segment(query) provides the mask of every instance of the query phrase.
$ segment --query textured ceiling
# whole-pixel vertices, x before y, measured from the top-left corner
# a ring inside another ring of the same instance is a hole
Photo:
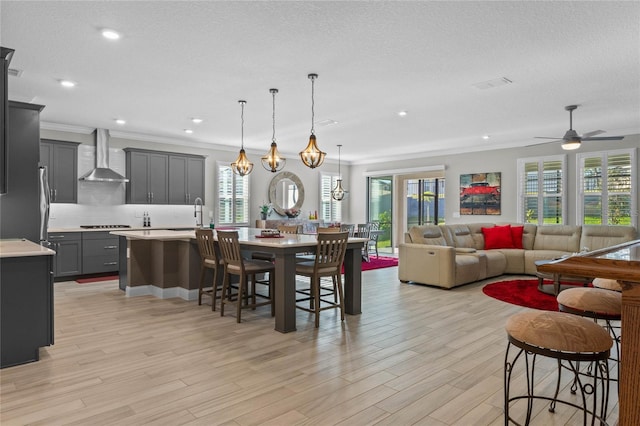
[[[47,105],[41,117],[46,124],[100,127],[163,140],[200,142],[237,148],[240,143],[240,108],[236,100],[245,99],[245,146],[249,153],[265,153],[271,140],[271,87],[280,89],[276,99],[276,137],[281,151],[293,158],[307,143],[311,122],[311,85],[307,73],[319,73],[315,88],[316,133],[319,146],[334,158],[341,143],[343,161],[372,162],[423,154],[450,153],[536,144],[535,136],[562,136],[570,124],[564,105],[578,104],[573,126],[580,134],[602,128],[609,135],[640,133],[640,2],[254,2],[0,1],[1,45],[17,50],[10,67],[23,71],[20,77],[10,77],[9,98]],[[504,77],[514,83],[481,91],[473,84]],[[120,31],[124,37],[115,43],[103,39],[98,31],[105,26]],[[57,82],[61,79],[75,80],[78,87],[64,90]],[[206,120],[198,126],[188,121],[194,115]],[[127,119],[126,126],[115,125],[114,118]],[[194,129],[193,135],[184,134],[185,127]],[[403,109],[409,112],[404,118],[396,114]],[[329,119],[339,123],[323,125]]]

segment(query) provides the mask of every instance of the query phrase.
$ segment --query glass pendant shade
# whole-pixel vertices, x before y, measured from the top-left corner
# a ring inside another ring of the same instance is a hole
[[[272,111],[273,133],[271,146],[269,152],[265,156],[261,157],[261,163],[265,169],[274,173],[283,169],[286,163],[286,158],[281,156],[277,149],[277,145],[275,137],[275,94],[278,93],[278,89],[269,89],[272,94],[273,102],[273,107]]]
[[[312,92],[311,101],[312,118],[311,133],[308,144],[304,151],[301,151],[299,154],[303,163],[308,167],[313,169],[323,164],[326,153],[321,151],[317,146],[316,139],[314,132],[314,82],[318,75],[316,74],[309,74],[308,77],[311,81],[312,85]]]
[[[232,172],[240,176],[244,176],[250,174],[253,168],[253,163],[250,162],[247,157],[243,145],[244,121],[244,106],[247,102],[243,100],[239,100],[241,107],[241,149],[238,157],[235,162],[231,163]]]
[[[326,154],[317,147],[315,134],[311,134],[309,140],[308,144],[304,151],[300,152],[300,156],[303,162],[307,167],[314,168],[318,167],[323,164]]]

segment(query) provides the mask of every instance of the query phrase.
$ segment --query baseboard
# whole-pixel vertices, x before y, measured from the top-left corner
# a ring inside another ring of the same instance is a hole
[[[145,285],[141,286],[137,286],[133,287],[127,286],[125,291],[126,297],[132,297],[150,295],[161,299],[178,298],[189,301],[193,300],[197,300],[198,294],[198,289],[194,289],[190,290],[180,287],[161,288],[153,285]]]

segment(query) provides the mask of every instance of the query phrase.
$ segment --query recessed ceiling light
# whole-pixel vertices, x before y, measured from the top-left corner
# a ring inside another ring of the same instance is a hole
[[[118,40],[121,36],[119,33],[114,30],[108,29],[103,29],[101,32],[102,36],[110,40]]]
[[[198,124],[202,123],[203,121],[203,119],[197,117],[193,117],[191,120],[193,123]]]
[[[193,132],[193,130],[191,129],[184,129],[184,132],[188,134],[192,134]]]
[[[115,121],[118,125],[122,125],[126,124],[126,121],[123,119],[116,119]]]
[[[488,135],[484,135],[483,134],[482,139],[486,140],[490,139],[490,136]]]
[[[65,87],[72,87],[76,86],[77,83],[74,82],[69,80],[60,80],[60,84]]]
[[[399,114],[397,115],[403,117],[407,115],[408,113],[409,112],[402,110],[404,111],[400,111],[396,114]]]

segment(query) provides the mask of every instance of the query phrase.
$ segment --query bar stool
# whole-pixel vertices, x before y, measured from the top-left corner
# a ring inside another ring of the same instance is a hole
[[[504,406],[505,424],[511,422],[519,424],[510,414],[511,403],[524,398],[527,402],[525,424],[530,424],[532,415],[534,400],[540,399],[550,401],[549,411],[554,413],[557,402],[579,409],[583,412],[583,423],[587,425],[587,420],[591,415],[593,425],[597,420],[605,424],[608,402],[609,380],[608,359],[612,345],[612,338],[601,326],[585,318],[561,312],[537,311],[532,310],[513,315],[507,320],[506,327],[508,338],[504,369]],[[535,394],[535,374],[536,360],[538,356],[549,357],[557,360],[558,368],[558,375],[556,387],[553,397]],[[571,371],[580,394],[582,405],[566,400],[557,399],[560,389],[562,368]],[[527,395],[510,396],[511,377],[520,358],[524,360],[526,373]],[[579,373],[578,362],[589,362],[592,368],[591,383]],[[513,345],[517,350],[510,361],[510,351]],[[592,403],[589,409],[587,401],[588,396],[592,398]],[[602,394],[598,399],[598,387]]]
[[[593,287],[598,288],[621,292],[622,288],[620,284],[617,280],[611,279],[599,278],[595,278],[592,282]]]
[[[219,257],[215,247],[215,243],[213,235],[213,230],[209,229],[196,229],[195,233],[201,259],[201,265],[198,294],[198,305],[201,305],[203,294],[211,297],[212,310],[216,311],[216,299],[223,297],[218,295],[218,291],[222,289],[218,282],[218,271],[224,269],[224,263]],[[212,287],[210,288],[204,286],[205,275],[207,268],[213,271]]]
[[[599,320],[604,321],[606,330],[610,333],[616,348],[615,358],[610,358],[617,363],[619,375],[620,334],[615,330],[619,327],[613,325],[612,321],[621,321],[622,294],[618,292],[599,288],[573,288],[562,291],[557,297],[558,305],[560,311],[565,312],[584,317],[592,318],[596,322]],[[610,380],[618,381],[617,377]]]

